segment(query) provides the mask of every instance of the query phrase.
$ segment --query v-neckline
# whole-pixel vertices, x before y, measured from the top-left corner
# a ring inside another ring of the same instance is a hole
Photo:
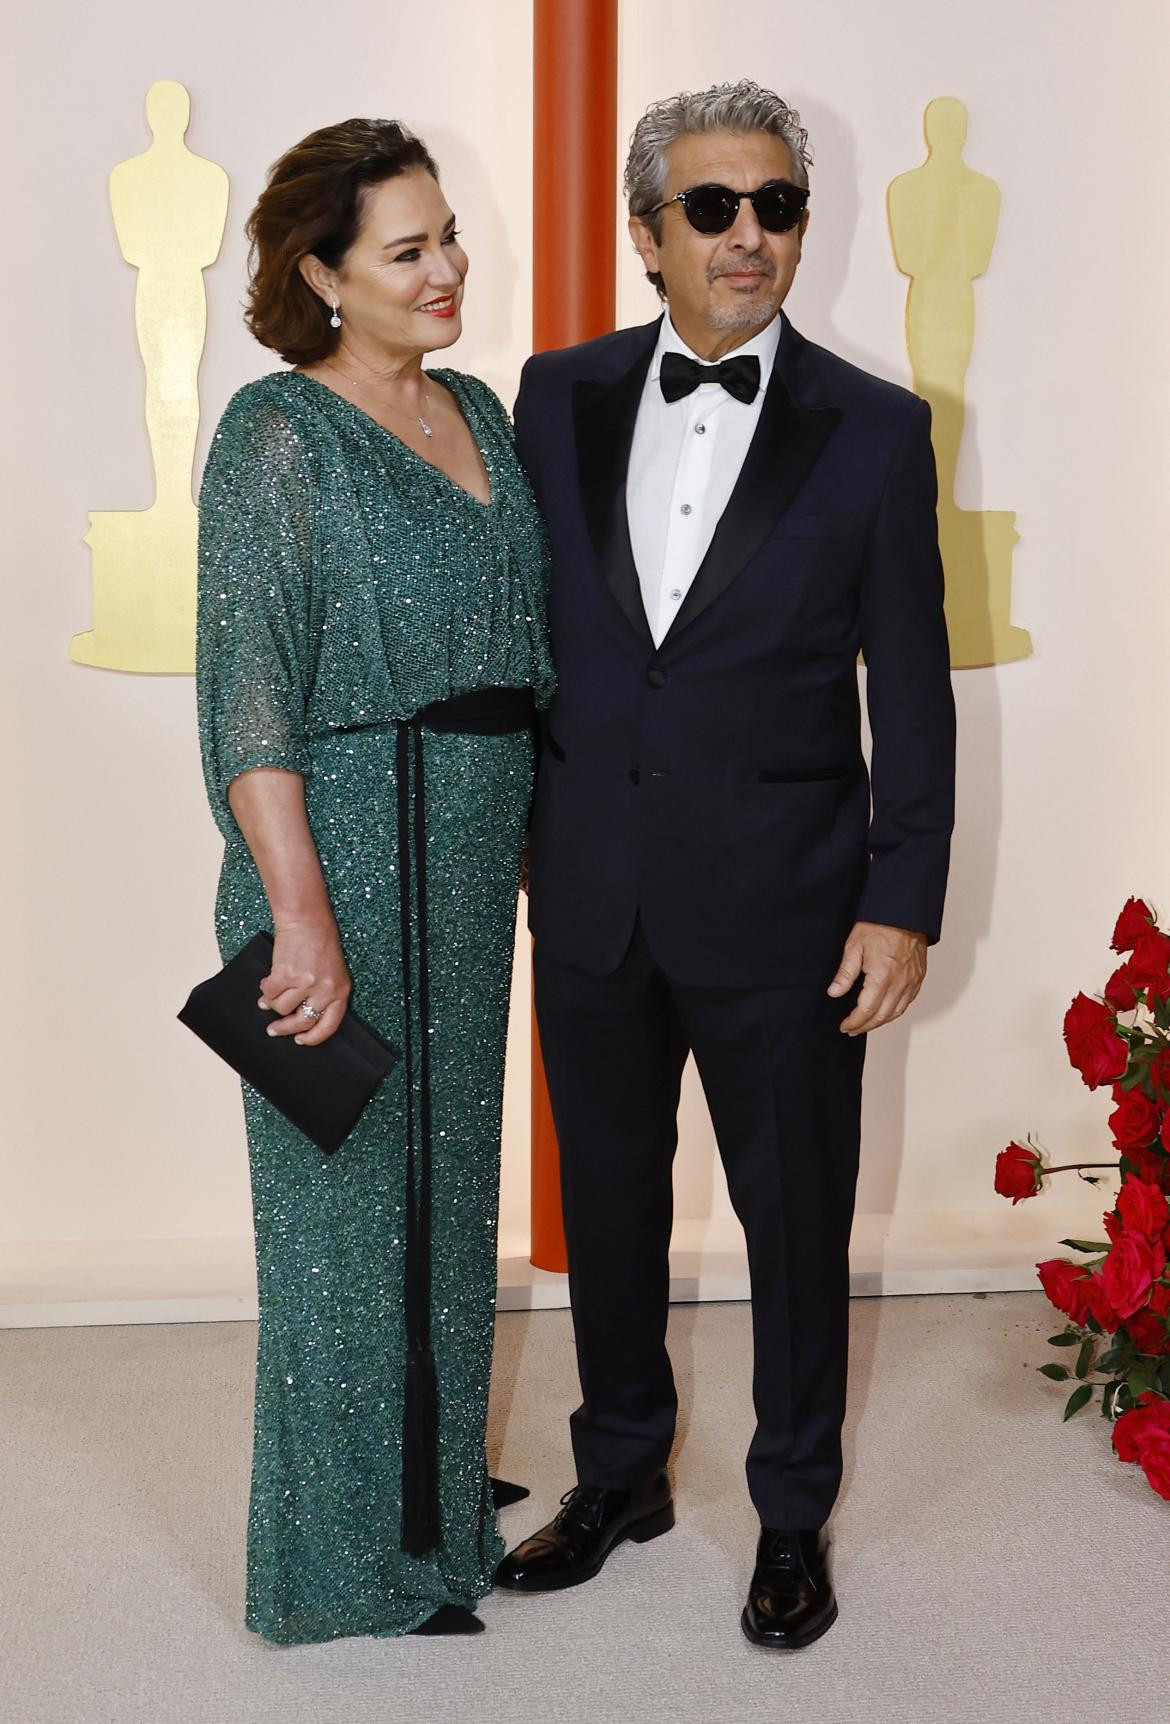
[[[443,468],[428,460],[402,438],[385,426],[371,414],[330,386],[302,371],[294,370],[288,374],[304,380],[331,396],[386,437],[429,472],[435,474],[453,490],[482,510],[491,510],[497,505],[496,489],[490,464],[470,418],[466,401],[459,389],[439,380],[436,374],[424,373],[452,396],[480,457],[488,484],[489,495],[486,502],[451,477]]]

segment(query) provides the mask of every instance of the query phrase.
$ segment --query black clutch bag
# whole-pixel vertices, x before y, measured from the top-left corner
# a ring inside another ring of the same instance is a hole
[[[324,1152],[335,1152],[352,1130],[377,1087],[399,1059],[399,1054],[350,1009],[336,1032],[326,1042],[308,1049],[297,1045],[291,1036],[272,1037],[266,1033],[273,1016],[257,1005],[261,981],[271,970],[274,941],[269,933],[257,933],[218,974],[194,987],[178,1018]]]

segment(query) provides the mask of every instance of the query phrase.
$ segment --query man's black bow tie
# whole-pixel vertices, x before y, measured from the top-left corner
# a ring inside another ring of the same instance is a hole
[[[661,358],[660,382],[664,398],[669,403],[688,395],[703,383],[718,383],[737,400],[749,405],[755,399],[760,385],[760,366],[757,356],[733,356],[717,364],[702,364],[674,351],[666,351]]]

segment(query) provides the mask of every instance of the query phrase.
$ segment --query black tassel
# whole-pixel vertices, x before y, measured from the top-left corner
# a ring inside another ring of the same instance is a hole
[[[435,1365],[432,1350],[408,1350],[406,1365],[403,1414],[402,1523],[401,1547],[407,1554],[420,1557],[440,1545],[440,1527],[438,1483],[438,1398]]]

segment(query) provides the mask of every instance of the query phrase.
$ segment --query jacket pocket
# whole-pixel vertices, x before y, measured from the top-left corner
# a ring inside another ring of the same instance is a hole
[[[831,781],[847,777],[852,770],[850,766],[844,764],[800,769],[764,769],[750,775],[750,781],[763,784],[774,784]]]

